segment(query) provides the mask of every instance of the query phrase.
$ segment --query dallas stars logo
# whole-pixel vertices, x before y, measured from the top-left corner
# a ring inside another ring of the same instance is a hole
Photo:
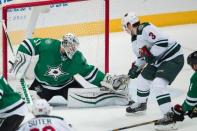
[[[57,81],[59,77],[65,75],[69,75],[69,73],[65,72],[62,71],[62,64],[60,64],[60,65],[56,67],[52,67],[48,66],[48,71],[45,71],[47,72],[43,75],[48,76],[50,76],[54,78],[55,80],[56,81]]]

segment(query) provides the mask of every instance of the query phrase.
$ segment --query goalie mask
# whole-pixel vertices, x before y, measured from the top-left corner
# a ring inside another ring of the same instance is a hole
[[[51,110],[51,107],[45,99],[38,99],[34,101],[34,104],[32,108],[32,112],[35,116],[42,115],[49,115]]]
[[[140,21],[138,17],[137,17],[135,13],[131,12],[129,13],[127,13],[123,16],[122,21],[123,30],[127,31],[128,30],[127,25],[128,27],[128,23],[130,23],[132,25]]]
[[[65,55],[69,58],[72,59],[72,58],[76,52],[78,48],[79,44],[78,38],[72,34],[71,33],[67,33],[69,34],[64,35],[62,39],[61,46],[62,49],[63,47],[64,53],[62,53],[64,57]]]

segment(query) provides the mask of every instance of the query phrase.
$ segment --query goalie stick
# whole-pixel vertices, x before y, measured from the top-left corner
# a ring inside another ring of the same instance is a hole
[[[127,129],[141,126],[154,123],[158,120],[151,120],[151,121],[140,123],[132,125],[119,128],[114,129],[111,131],[118,131]]]
[[[22,78],[21,77],[20,82],[23,92],[24,96],[25,96],[25,100],[28,107],[29,111],[32,111],[32,106],[33,104],[29,91],[25,82],[25,80],[26,79]],[[15,56],[15,55],[12,45],[10,38],[8,34],[8,33],[4,20],[2,20],[2,23],[4,31],[8,40],[9,45],[13,55],[14,58]],[[10,61],[9,62],[10,64],[14,64]]]

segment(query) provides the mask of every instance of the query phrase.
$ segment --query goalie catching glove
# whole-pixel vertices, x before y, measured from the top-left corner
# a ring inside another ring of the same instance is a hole
[[[123,89],[123,90],[128,86],[129,80],[129,76],[125,75],[115,75],[113,76],[109,74],[106,74],[105,78],[104,78],[102,82],[101,80],[101,86],[108,88],[112,90],[114,90]]]

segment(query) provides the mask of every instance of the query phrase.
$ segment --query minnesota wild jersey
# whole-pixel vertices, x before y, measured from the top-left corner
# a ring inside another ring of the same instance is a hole
[[[25,102],[21,100],[21,98],[19,94],[13,91],[13,90],[4,78],[3,76],[0,76],[0,118],[4,118],[10,116],[14,114],[24,115],[25,112],[26,114],[27,109],[25,107]]]
[[[132,47],[134,52],[137,57],[136,63],[135,64],[140,67],[141,65],[142,67],[145,63],[145,62],[144,58],[140,56],[139,50],[144,47],[148,48],[153,56],[157,59],[156,60],[153,64],[157,67],[164,61],[168,61],[178,56],[179,55],[183,54],[180,44],[179,44],[174,40],[164,33],[158,28],[153,25],[150,23],[143,23],[139,25],[137,29],[137,35],[132,36],[131,40],[132,44]]]
[[[190,80],[190,85],[189,90],[188,90],[186,99],[182,105],[184,111],[192,110],[193,109],[196,104],[197,106],[197,72],[195,72],[192,76]]]
[[[19,131],[74,131],[76,130],[72,127],[73,126],[61,118],[56,116],[36,116],[36,118],[34,118],[23,124],[18,130]]]
[[[87,64],[86,60],[83,55],[80,51],[77,51],[74,55],[72,59],[67,58],[63,57],[60,51],[61,43],[59,40],[47,38],[41,39],[43,38],[34,38],[32,39],[27,39],[22,42],[19,47],[18,51],[26,54],[31,56],[38,55],[39,55],[39,58],[34,70],[36,80],[44,85],[43,87],[54,90],[59,89],[73,81],[73,77],[75,74],[79,74],[85,78],[86,80],[95,85],[100,86],[100,82],[104,79],[105,74],[100,71],[99,69],[92,65]]]

